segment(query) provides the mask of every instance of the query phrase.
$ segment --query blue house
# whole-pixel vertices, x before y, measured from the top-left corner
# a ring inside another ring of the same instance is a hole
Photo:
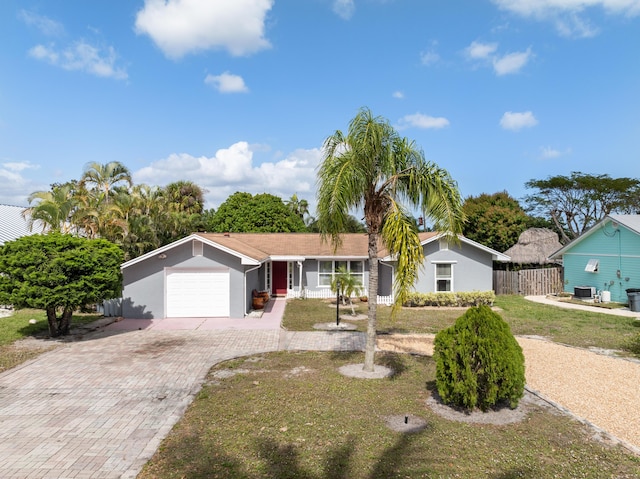
[[[597,293],[604,292],[605,298],[610,295],[610,301],[627,303],[627,288],[640,288],[640,215],[608,215],[586,232],[551,255],[549,259],[562,259],[565,279],[564,291],[573,293],[579,296],[589,296],[589,291]]]

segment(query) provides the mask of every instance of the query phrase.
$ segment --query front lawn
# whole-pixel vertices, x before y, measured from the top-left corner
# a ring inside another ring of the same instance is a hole
[[[500,425],[463,423],[444,418],[433,412],[426,402],[434,383],[435,363],[430,357],[383,353],[377,355],[377,363],[392,366],[397,373],[392,379],[366,380],[346,377],[337,372],[340,366],[364,361],[361,353],[280,352],[233,360],[219,364],[210,371],[205,385],[185,414],[138,477],[142,479],[204,478],[283,479],[474,478],[640,478],[640,459],[622,448],[608,446],[595,440],[593,432],[574,420],[542,405],[528,405],[528,412],[522,421]],[[389,420],[397,425],[405,416],[412,422],[425,421],[424,430],[412,433],[400,432],[387,426]]]
[[[514,335],[533,335],[542,336],[560,343],[581,347],[594,347],[608,349],[623,349],[629,340],[640,332],[640,322],[632,318],[602,313],[569,309],[531,302],[521,296],[501,295],[496,298],[495,305],[499,313],[510,326]],[[451,326],[459,316],[464,313],[464,309],[432,308],[402,308],[395,320],[391,318],[391,307],[379,305],[377,311],[378,317],[377,330],[379,334],[402,333],[436,333],[441,329]],[[304,300],[289,300],[282,325],[287,329],[297,331],[312,331],[315,324],[334,322],[336,317],[335,302],[308,299]],[[346,322],[355,324],[360,332],[366,330],[366,320],[352,321],[347,319]],[[356,302],[357,312],[367,315],[367,303]],[[341,313],[350,314],[350,308],[343,308]]]
[[[13,312],[12,316],[0,317],[0,372],[11,368],[36,356],[49,349],[53,348],[56,344],[52,343],[49,347],[45,346],[37,348],[26,348],[15,344],[16,341],[34,336],[41,337],[46,337],[48,333],[48,326],[45,312],[41,310],[29,309],[21,309]],[[81,323],[86,323],[94,321],[102,315],[90,314],[83,314],[79,313],[73,315],[72,326]],[[36,324],[29,324],[32,319],[36,320]]]

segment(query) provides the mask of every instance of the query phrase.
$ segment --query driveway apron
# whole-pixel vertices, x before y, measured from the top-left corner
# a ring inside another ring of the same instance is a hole
[[[184,412],[201,386],[210,367],[220,361],[239,356],[277,350],[281,331],[228,330],[224,331],[165,331],[143,330],[105,336],[68,344],[0,375],[0,478],[134,478]]]

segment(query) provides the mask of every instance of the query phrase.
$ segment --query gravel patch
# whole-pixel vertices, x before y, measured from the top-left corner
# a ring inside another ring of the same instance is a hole
[[[579,348],[562,345],[536,337],[516,337],[525,355],[525,372],[527,389],[564,412],[599,431],[604,431],[633,452],[640,454],[640,362]],[[378,349],[390,351],[432,355],[434,335],[390,335],[378,338]],[[526,393],[523,401],[528,401]]]

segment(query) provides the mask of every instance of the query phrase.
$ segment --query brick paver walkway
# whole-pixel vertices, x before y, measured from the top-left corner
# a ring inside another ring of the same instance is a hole
[[[238,330],[230,331],[165,331],[143,330],[110,335],[67,344],[19,367],[0,374],[0,478],[134,478],[184,412],[201,385],[209,368],[217,362],[234,357],[276,350],[280,336],[279,330],[263,331]]]

